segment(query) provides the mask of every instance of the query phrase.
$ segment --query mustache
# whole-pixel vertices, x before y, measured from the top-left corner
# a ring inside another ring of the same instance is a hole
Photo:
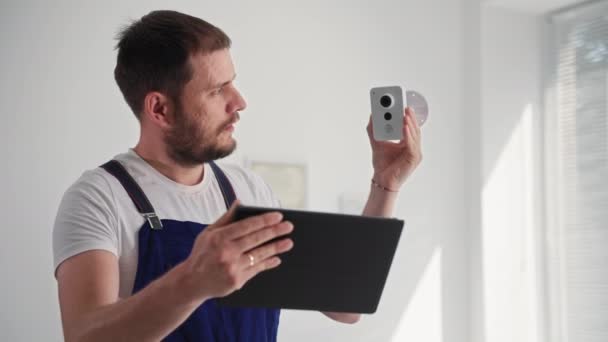
[[[233,124],[234,124],[240,120],[240,114],[239,112],[235,112],[233,118],[229,120],[227,120],[224,124],[220,125],[220,131],[222,131],[227,127]]]

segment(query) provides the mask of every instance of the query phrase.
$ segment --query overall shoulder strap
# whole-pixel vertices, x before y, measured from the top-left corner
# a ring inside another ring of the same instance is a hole
[[[230,182],[225,174],[221,169],[214,161],[209,162],[212,169],[219,184],[225,203],[227,209],[229,209],[232,204],[236,199],[236,196],[233,188]]]
[[[148,221],[152,229],[162,229],[162,223],[156,214],[154,208],[141,188],[132,177],[120,162],[112,160],[100,166],[115,177],[125,189],[135,205],[140,214]]]

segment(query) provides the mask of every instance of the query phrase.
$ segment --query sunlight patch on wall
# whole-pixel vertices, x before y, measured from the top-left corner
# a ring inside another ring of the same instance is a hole
[[[537,340],[537,314],[535,251],[535,216],[533,198],[534,187],[533,132],[533,112],[532,105],[527,105],[524,109],[521,117],[499,157],[482,191],[482,276],[484,297],[485,331],[486,341],[493,342],[531,342]]]
[[[391,340],[394,342],[413,341],[438,342],[443,342],[442,308],[441,263],[441,247],[436,247],[424,272],[421,277],[413,294],[412,298],[403,315]],[[468,314],[463,311],[463,315]]]

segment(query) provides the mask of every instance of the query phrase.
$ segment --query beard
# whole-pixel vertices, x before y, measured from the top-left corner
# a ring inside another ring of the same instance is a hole
[[[222,123],[217,129],[212,129],[206,125],[201,123],[194,115],[189,115],[182,110],[182,105],[176,107],[174,126],[167,132],[164,138],[168,154],[174,161],[183,166],[194,166],[223,158],[229,156],[236,148],[236,141],[230,137],[230,142],[222,144],[218,138],[225,128],[231,123],[239,119],[239,114],[235,112],[235,118]]]

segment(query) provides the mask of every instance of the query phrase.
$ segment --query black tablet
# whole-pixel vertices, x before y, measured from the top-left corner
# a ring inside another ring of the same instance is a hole
[[[236,220],[272,211],[282,212],[284,219],[294,223],[294,230],[289,236],[294,242],[294,247],[288,252],[280,255],[282,262],[279,267],[259,274],[248,282],[239,290],[226,297],[218,298],[218,304],[233,307],[258,307],[309,310],[360,313],[374,313],[380,300],[404,224],[402,220],[395,219],[273,208],[239,206],[236,212]]]

